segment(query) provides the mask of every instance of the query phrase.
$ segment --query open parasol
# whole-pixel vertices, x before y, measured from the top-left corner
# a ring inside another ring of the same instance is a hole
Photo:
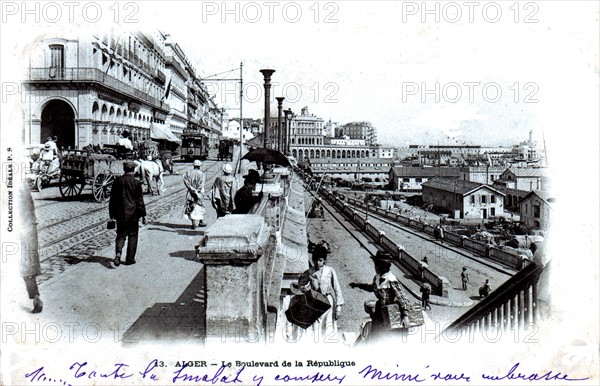
[[[261,162],[267,164],[273,164],[283,166],[291,166],[289,159],[279,151],[273,149],[259,148],[250,151],[241,158],[250,161],[254,161]]]

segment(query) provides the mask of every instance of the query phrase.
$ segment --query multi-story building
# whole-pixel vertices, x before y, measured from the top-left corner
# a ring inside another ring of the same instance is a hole
[[[336,129],[336,137],[348,136],[353,139],[364,139],[368,146],[375,145],[377,142],[377,132],[370,122],[363,121],[359,122],[352,122],[345,124],[341,126]]]
[[[339,126],[339,122],[332,122],[330,118],[324,125],[323,130],[323,135],[326,137],[335,137],[336,135],[336,130]]]
[[[548,172],[546,168],[530,168],[507,168],[494,183],[498,185],[503,186],[510,189],[514,189],[523,191],[544,190],[549,190],[549,185]]]
[[[461,167],[459,170],[460,174],[460,178],[467,181],[475,182],[485,184],[492,184],[499,179],[502,174],[507,168],[500,166],[493,166],[485,165],[483,166],[471,166]]]
[[[27,144],[42,143],[46,137],[56,135],[60,148],[81,148],[89,144],[100,145],[116,143],[122,132],[127,130],[134,141],[141,141],[151,137],[154,129],[168,133],[168,138],[175,138],[185,131],[208,130],[213,137],[220,135],[220,130],[222,112],[209,97],[206,89],[196,76],[193,68],[180,47],[170,39],[169,35],[157,31],[152,33],[113,31],[103,34],[72,36],[47,36],[32,44],[28,52],[29,65],[24,83],[25,96],[24,113],[24,139]]]
[[[80,148],[89,144],[115,143],[122,131],[127,130],[135,141],[149,138],[152,123],[164,124],[171,109],[165,98],[165,42],[161,34],[131,33],[121,32],[78,37],[48,36],[34,43],[30,51],[28,74],[24,84],[26,99],[24,108],[25,114],[25,130],[24,137],[26,143],[41,143],[47,136],[58,135],[58,145],[63,148]]]
[[[427,204],[431,204],[445,209],[450,212],[453,218],[485,219],[491,216],[500,216],[504,214],[504,193],[493,188],[487,185],[461,180],[435,177],[422,184],[422,192],[423,202]]]
[[[308,107],[302,107],[300,115],[293,115],[290,120],[290,150],[297,146],[308,145],[323,145],[323,136],[324,120],[321,118],[309,113]],[[277,118],[275,118],[275,126],[277,123]]]
[[[550,226],[550,217],[552,209],[552,203],[554,202],[554,198],[547,192],[536,190],[534,190],[521,199],[519,203],[520,207],[520,221],[528,227],[547,231]]]

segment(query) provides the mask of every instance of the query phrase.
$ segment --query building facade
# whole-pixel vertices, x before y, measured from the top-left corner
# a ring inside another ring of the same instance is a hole
[[[368,146],[375,145],[377,142],[377,132],[370,122],[364,121],[359,122],[352,122],[339,126],[336,130],[335,136],[338,137],[348,136],[352,139],[364,139]]]
[[[389,169],[389,179],[391,187],[396,191],[413,192],[422,192],[422,184],[432,178],[439,177],[458,179],[460,175],[459,169],[446,167],[414,167],[396,166]]]
[[[449,212],[453,218],[462,219],[484,219],[494,216],[502,216],[504,213],[504,193],[501,192],[486,185],[462,180],[443,178],[438,177],[429,180],[422,184],[422,195],[424,203],[443,208]]]
[[[393,163],[392,159],[371,158],[365,159],[347,158],[349,159],[339,158],[316,158],[310,160],[310,168],[313,174],[317,174],[321,175],[326,174],[333,178],[340,178],[352,181],[359,181],[368,178],[374,181],[387,181],[388,177],[388,172]]]
[[[524,191],[543,190],[549,190],[550,187],[547,170],[546,168],[508,168],[501,174],[499,179],[495,183],[506,187],[506,188]]]
[[[291,149],[297,146],[310,145],[323,145],[323,140],[324,120],[321,118],[309,113],[308,107],[302,107],[300,115],[294,115],[290,120],[290,136],[289,140]],[[275,119],[275,126],[277,123],[277,119]]]
[[[219,111],[211,106],[206,90],[196,78],[193,69],[180,48],[165,34],[158,31],[151,33],[118,31],[114,30],[103,34],[46,36],[32,44],[28,52],[29,64],[23,85],[25,92],[24,115],[24,143],[29,144],[43,143],[48,136],[57,136],[59,148],[79,149],[90,144],[96,145],[115,144],[123,131],[128,131],[133,141],[142,141],[151,137],[152,129],[168,130],[180,136],[185,130],[195,130],[206,111],[213,112],[213,123],[206,126],[221,130],[213,124],[218,120]]]
[[[520,221],[528,227],[544,231],[548,231],[550,224],[551,211],[554,200],[547,192],[534,190],[521,199],[519,203],[520,207]]]
[[[486,165],[482,166],[476,166],[460,167],[460,178],[464,180],[484,184],[492,184],[499,179],[502,174],[507,168],[500,166],[493,166]]]

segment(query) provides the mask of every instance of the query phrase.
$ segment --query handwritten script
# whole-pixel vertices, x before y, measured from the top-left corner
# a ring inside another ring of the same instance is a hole
[[[149,384],[177,384],[246,385],[251,384],[260,386],[264,383],[269,385],[282,383],[335,385],[342,385],[346,381],[351,385],[360,380],[369,384],[418,383],[429,381],[447,381],[455,384],[464,382],[477,384],[480,380],[493,381],[503,384],[512,381],[528,381],[533,382],[556,381],[576,382],[588,380],[590,377],[575,377],[553,369],[534,372],[523,370],[526,366],[516,363],[506,370],[498,373],[470,374],[464,371],[455,371],[449,372],[432,370],[428,364],[420,371],[403,371],[399,364],[393,372],[370,364],[359,369],[337,368],[327,371],[316,371],[298,367],[290,368],[283,371],[248,370],[247,366],[235,367],[214,364],[211,368],[201,368],[189,367],[185,363],[174,370],[170,369],[162,360],[154,359],[137,370],[128,364],[119,362],[105,368],[98,367],[85,361],[76,361],[59,374],[49,374],[43,365],[23,375],[29,383],[43,383],[62,384],[66,386],[73,384],[94,384],[103,379],[112,384],[117,384],[119,380],[132,380]]]

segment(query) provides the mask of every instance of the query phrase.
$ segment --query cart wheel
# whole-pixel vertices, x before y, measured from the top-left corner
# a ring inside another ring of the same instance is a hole
[[[63,197],[69,198],[80,195],[83,188],[85,184],[85,180],[78,176],[61,174],[59,180],[59,191]]]
[[[109,200],[113,182],[114,182],[115,178],[113,172],[109,170],[104,170],[95,177],[93,184],[93,192],[95,200],[99,202],[105,202]]]

